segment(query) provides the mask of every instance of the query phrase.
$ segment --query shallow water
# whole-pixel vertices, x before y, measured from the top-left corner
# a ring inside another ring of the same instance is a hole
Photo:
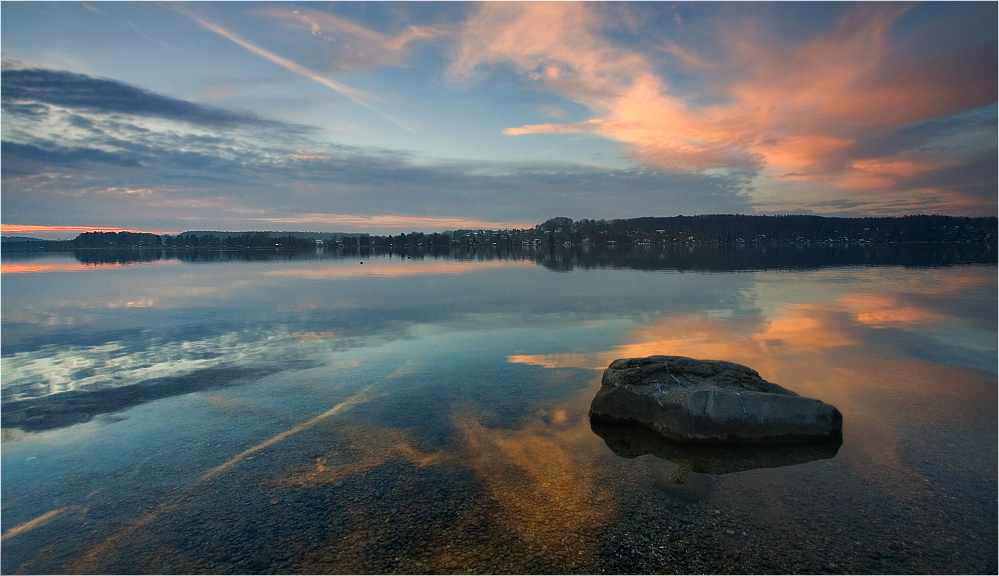
[[[364,256],[245,260],[215,257],[209,264],[165,258],[136,263],[83,261],[70,255],[35,255],[2,263],[2,571],[6,573],[393,573],[673,573],[734,572],[995,573],[997,569],[997,272],[995,264],[920,267],[858,265],[726,272],[658,267],[548,265],[557,259]],[[843,444],[817,455],[678,454],[664,448],[628,454],[592,429],[586,414],[603,368],[614,359],[654,354],[728,360],[748,365],[772,382],[837,406],[844,415]]]

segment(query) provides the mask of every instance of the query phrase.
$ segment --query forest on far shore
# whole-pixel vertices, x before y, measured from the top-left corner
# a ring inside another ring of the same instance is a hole
[[[417,232],[383,235],[360,233],[312,232],[185,232],[176,236],[134,232],[85,232],[70,240],[51,241],[28,238],[4,238],[3,249],[16,251],[102,249],[136,249],[303,250],[324,247],[479,246],[540,246],[681,244],[801,243],[996,242],[998,224],[996,217],[959,217],[932,215],[851,218],[802,215],[771,216],[759,215],[702,215],[599,220],[554,217],[529,229],[465,230],[427,233]]]

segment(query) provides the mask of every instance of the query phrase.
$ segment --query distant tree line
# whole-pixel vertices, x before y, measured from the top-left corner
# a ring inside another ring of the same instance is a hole
[[[74,248],[95,249],[129,247],[159,247],[163,244],[160,235],[148,233],[126,232],[88,232],[79,234],[73,241]]]
[[[233,234],[224,237],[216,236],[210,233],[199,236],[193,233],[182,234],[175,236],[167,236],[164,241],[164,246],[174,248],[217,249],[274,249],[293,250],[314,249],[317,242],[313,239],[294,236],[290,234],[283,236],[275,237],[267,232],[248,232],[237,235]]]
[[[131,249],[211,250],[311,250],[321,246],[324,250],[363,248],[396,250],[416,248],[438,250],[454,247],[494,247],[502,249],[599,245],[799,243],[946,242],[986,242],[994,244],[999,233],[996,217],[960,217],[928,215],[850,218],[803,215],[770,216],[762,215],[701,215],[603,220],[584,219],[576,221],[562,216],[549,219],[533,228],[496,230],[457,230],[440,233],[415,232],[381,236],[358,233],[244,232],[186,232],[175,236],[133,232],[86,232],[69,241],[42,241],[28,239],[2,242],[4,250]]]
[[[542,238],[551,242],[590,243],[598,244],[617,243],[742,243],[765,242],[917,242],[940,241],[995,241],[999,224],[996,217],[959,217],[928,215],[850,218],[803,215],[770,216],[760,215],[701,215],[697,216],[652,217],[609,220],[573,220],[563,217],[552,218],[536,227]]]

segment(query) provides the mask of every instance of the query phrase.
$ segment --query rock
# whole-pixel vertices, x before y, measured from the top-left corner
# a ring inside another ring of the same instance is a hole
[[[724,361],[700,360],[677,356],[652,356],[644,358],[614,360],[604,372],[601,387],[592,401],[589,414],[594,422],[638,424],[647,427],[676,442],[755,444],[798,443],[829,440],[842,434],[842,414],[834,407],[817,400],[803,397],[761,378],[757,372],[745,366]]]
[[[703,499],[710,490],[711,484],[709,476],[690,471],[689,467],[680,467],[670,473],[660,467],[652,469],[652,476],[655,484],[669,494],[686,501],[697,501]]]

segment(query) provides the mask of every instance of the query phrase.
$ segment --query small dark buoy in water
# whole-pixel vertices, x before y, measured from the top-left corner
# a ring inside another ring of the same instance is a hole
[[[363,265],[363,261],[361,261],[360,264]]]

